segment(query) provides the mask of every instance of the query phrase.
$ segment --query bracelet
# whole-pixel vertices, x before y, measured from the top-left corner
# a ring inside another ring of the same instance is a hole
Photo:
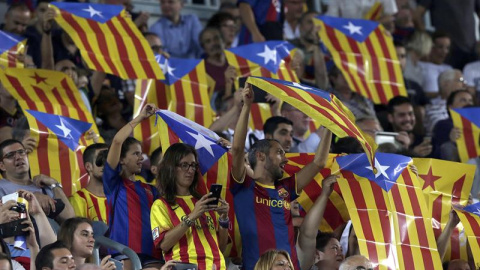
[[[134,127],[131,122],[128,122],[129,126],[133,129],[131,130],[134,130]]]
[[[182,221],[183,223],[184,224],[188,227],[192,227],[194,223],[195,222],[186,216],[185,217]]]
[[[227,229],[229,228],[230,224],[229,218],[228,217],[224,220],[220,218],[219,218],[218,222],[219,221],[220,228],[221,227]]]

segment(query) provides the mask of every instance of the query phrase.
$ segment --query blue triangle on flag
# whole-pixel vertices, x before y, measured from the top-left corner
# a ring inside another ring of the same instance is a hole
[[[358,42],[362,42],[369,37],[372,31],[373,31],[378,27],[379,23],[375,21],[360,19],[353,19],[336,17],[326,16],[317,16],[317,19],[321,20],[327,25],[334,28],[343,33],[348,37],[352,38]]]
[[[480,217],[480,202],[477,202],[477,203],[469,205],[464,208],[463,209],[463,210],[475,215],[476,215]]]
[[[286,41],[267,41],[265,42],[257,43],[253,43],[228,49],[228,50],[237,55],[261,66],[273,73],[277,73],[281,62],[283,59],[290,55],[290,51],[295,47]]]
[[[124,7],[121,5],[97,4],[93,3],[83,3],[61,2],[52,2],[50,3],[60,9],[82,18],[89,19],[102,23],[104,23],[108,21],[112,18],[120,14]]]
[[[161,117],[172,131],[178,136],[181,141],[194,147],[198,154],[201,173],[204,174],[228,151],[216,142],[218,138],[214,132],[200,125],[175,113],[164,110],[157,111],[157,117]]]
[[[5,32],[0,30],[0,54],[2,54],[6,51],[10,50],[10,49],[18,44],[26,38],[24,38],[14,34]]]
[[[198,64],[203,60],[199,59],[189,59],[177,58],[171,57],[167,59],[162,55],[156,55],[156,60],[165,76],[165,80],[160,80],[169,86],[173,84],[196,68]]]
[[[327,101],[331,102],[330,93],[323,90],[306,85],[294,82],[285,81],[276,79],[252,76],[252,77],[257,78],[264,79],[264,80],[279,84],[282,84],[290,87],[299,89],[307,92],[311,94],[319,96],[324,99],[329,100]]]
[[[353,154],[344,156],[340,156],[335,159],[340,166],[341,170],[346,170],[374,182],[383,189],[388,192],[396,182],[398,178],[411,160],[412,158],[394,154],[380,153],[376,153],[375,158],[375,166],[377,173],[373,174],[372,168],[365,153],[361,154]]]
[[[73,151],[76,151],[79,144],[79,140],[83,133],[87,131],[91,128],[92,124],[78,120],[63,116],[50,114],[31,110],[25,110],[29,113],[49,129],[68,147]]]
[[[467,108],[463,108],[453,109],[453,111],[454,111],[460,114],[460,115],[468,120],[478,127],[480,128],[480,107],[469,107]]]

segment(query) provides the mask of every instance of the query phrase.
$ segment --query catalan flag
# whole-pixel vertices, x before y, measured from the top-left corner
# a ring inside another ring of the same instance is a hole
[[[340,137],[345,137],[349,136],[358,140],[369,157],[369,159],[373,162],[376,146],[372,139],[368,136],[364,135],[354,123],[355,121],[353,114],[332,94],[315,88],[294,82],[290,82],[267,78],[249,77],[248,82],[277,97],[282,101],[286,102],[303,112],[321,125],[327,128]]]
[[[299,82],[295,72],[291,69],[290,64],[295,51],[294,46],[285,41],[268,41],[266,42],[249,44],[228,49],[225,53],[228,63],[232,66],[236,68],[239,77],[258,76],[272,78],[277,78],[283,80],[294,82]],[[251,114],[249,126],[253,129],[263,130],[263,125],[267,119],[272,116],[269,103],[253,103],[251,109]]]
[[[449,219],[449,214],[452,209],[452,205],[467,205],[468,200],[475,172],[475,166],[468,164],[447,161],[434,159],[420,158],[414,158],[413,163],[417,168],[419,176],[419,186],[423,191],[432,222],[435,237],[438,238]],[[466,240],[460,232],[463,230],[463,225],[460,224],[453,230],[452,235],[443,261],[449,261],[455,259],[468,259],[467,252]]]
[[[357,154],[337,157],[336,160],[341,173],[338,183],[349,212],[356,233],[361,254],[367,257],[381,269],[443,269],[437,249],[436,242],[423,193],[418,186],[416,176],[408,168],[411,158],[393,154],[377,153],[375,160],[375,170],[373,170],[365,154]]]
[[[234,214],[233,201],[233,197],[230,192],[229,185],[231,162],[231,156],[227,149],[217,144],[219,137],[212,131],[196,123],[170,111],[164,110],[157,111],[156,121],[158,121],[158,130],[162,146],[166,149],[173,143],[181,142],[194,146],[198,154],[200,167],[200,171],[203,176],[203,181],[198,188],[204,195],[212,184],[221,184],[223,187],[221,195],[230,205],[230,210],[229,217],[233,224],[229,229],[229,233],[232,240],[227,247],[227,254],[231,257],[239,257],[241,253],[241,238],[238,229],[238,225]]]
[[[79,91],[71,79],[64,73],[46,70],[10,68],[0,72],[0,79],[5,88],[11,93],[25,112],[30,128],[31,136],[37,140],[38,146],[29,156],[31,175],[45,174],[61,182],[67,197],[86,185],[88,181],[88,176],[83,166],[82,151],[89,143],[84,136],[85,132],[92,129],[98,134],[98,130],[91,114],[87,109],[81,98]]]
[[[346,223],[350,219],[348,213],[345,203],[343,199],[338,185],[334,185],[334,190],[330,196],[326,207],[323,219],[320,224],[320,230],[323,232],[332,232],[339,226]],[[322,190],[322,180],[331,174],[331,169],[334,159],[338,155],[330,154],[325,168],[320,171],[320,173],[315,176],[314,181],[312,181],[305,187],[297,200],[307,213],[320,195]],[[315,154],[311,153],[287,153],[286,155],[288,162],[285,167],[285,171],[288,175],[292,175],[296,173],[306,165],[313,161]]]
[[[450,110],[450,114],[453,121],[454,127],[461,129],[461,135],[457,142],[457,147],[461,162],[466,162],[470,159],[480,156],[480,107],[472,107],[468,108],[462,108]]]
[[[467,237],[468,241],[473,257],[476,266],[480,265],[480,255],[479,257],[480,251],[480,203],[476,203],[468,206],[462,209],[455,209],[465,229],[465,233]]]
[[[353,19],[325,16],[319,16],[314,20],[316,24],[321,26],[320,35],[321,40],[325,44],[332,56],[335,64],[340,69],[351,89],[368,98],[377,104],[387,104],[390,99],[396,96],[407,96],[401,69],[391,37],[386,32],[382,25],[377,22],[359,19]]]
[[[158,108],[172,111],[203,126],[207,127],[212,124],[214,117],[214,113],[211,107],[208,92],[207,78],[205,69],[204,60],[196,59],[186,59],[172,58],[166,59],[162,56],[157,56],[157,60],[159,64],[165,72],[165,80],[140,80],[137,82],[134,106],[134,112],[139,113],[145,104],[150,103],[156,104]],[[148,121],[143,121],[134,131],[134,137],[143,142],[143,148],[146,153],[150,153],[160,146],[160,141],[157,137],[159,135],[154,126],[154,119],[152,118]]]
[[[0,66],[7,67],[19,68],[23,68],[23,63],[18,61],[17,56],[19,54],[23,54],[25,49],[25,45],[26,39],[10,33],[5,32],[0,30]]]
[[[382,17],[384,10],[383,3],[381,2],[375,2],[368,12],[367,13],[364,18],[367,20],[372,20],[377,21]]]
[[[155,57],[148,43],[142,34],[131,20],[123,6],[117,5],[112,5],[88,3],[52,2],[51,6],[56,9],[60,15],[55,18],[56,22],[70,35],[76,46],[80,49],[83,59],[89,68],[118,76],[124,79],[164,79],[163,73],[155,60]]]

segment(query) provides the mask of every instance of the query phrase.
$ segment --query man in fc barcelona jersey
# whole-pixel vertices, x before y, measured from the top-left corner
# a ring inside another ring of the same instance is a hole
[[[283,179],[283,169],[287,161],[284,150],[278,141],[270,139],[259,140],[249,149],[248,159],[254,175],[247,175],[244,157],[245,142],[248,125],[248,118],[253,99],[253,92],[251,87],[248,83],[242,91],[243,105],[235,131],[235,135],[232,148],[232,182],[230,186],[234,199],[235,210],[244,248],[242,254],[244,268],[248,270],[253,269],[260,255],[270,249],[281,249],[286,250],[290,253],[295,269],[299,269],[298,261],[295,246],[294,232],[290,210],[290,202],[297,198],[301,191],[326,164],[331,140],[331,132],[325,129],[321,133],[321,141],[317,149],[314,160],[293,176]]]

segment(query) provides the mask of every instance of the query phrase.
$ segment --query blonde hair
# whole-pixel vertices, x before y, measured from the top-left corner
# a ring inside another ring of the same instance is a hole
[[[284,250],[279,250],[273,249],[267,251],[261,255],[254,268],[254,270],[271,270],[274,264],[275,258],[276,260],[277,255],[284,255],[287,259],[292,269],[294,268],[294,266],[291,260],[290,256],[288,252]]]
[[[419,57],[423,57],[428,55],[430,52],[433,45],[432,39],[430,35],[427,33],[423,31],[415,31],[413,35],[410,38],[406,45],[406,49],[410,51],[413,51],[418,54]]]

